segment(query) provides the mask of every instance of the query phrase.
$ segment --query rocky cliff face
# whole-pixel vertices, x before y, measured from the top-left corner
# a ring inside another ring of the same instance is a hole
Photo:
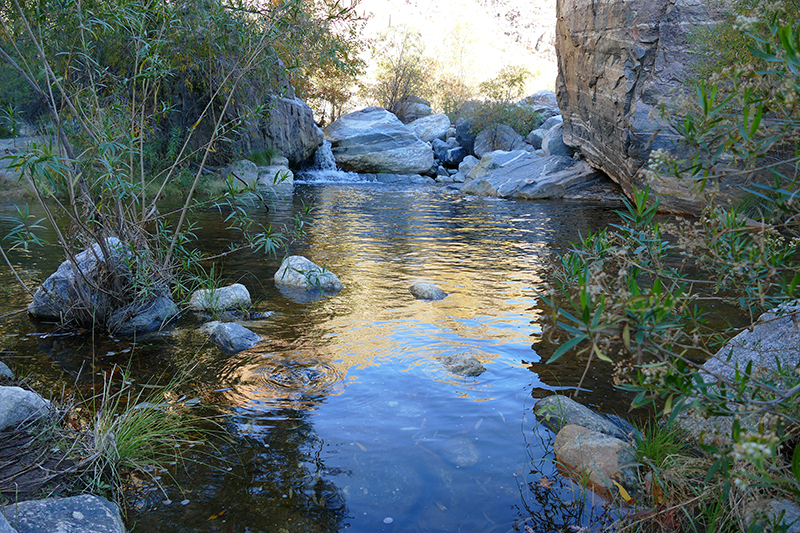
[[[592,166],[604,171],[629,194],[633,187],[645,185],[639,171],[646,164],[651,150],[673,147],[675,138],[653,110],[662,100],[681,90],[695,58],[690,49],[689,39],[695,28],[721,20],[722,11],[710,9],[704,0],[652,0],[648,2],[629,0],[559,0],[557,4],[556,46],[559,70],[556,92],[564,121],[563,136],[565,143],[580,150]],[[665,179],[650,183],[651,187],[662,199],[662,205],[667,211],[695,211],[698,205],[691,199],[692,191],[686,183]]]

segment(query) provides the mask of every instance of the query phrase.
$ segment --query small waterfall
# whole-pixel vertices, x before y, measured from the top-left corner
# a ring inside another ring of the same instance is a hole
[[[331,147],[331,142],[325,139],[322,146],[319,147],[315,154],[314,163],[314,170],[333,171],[338,170],[336,164],[334,156]]]
[[[331,144],[328,140],[324,140],[323,145],[318,148],[314,157],[314,166],[299,172],[295,180],[297,182],[310,184],[315,183],[361,183],[371,181],[356,173],[342,171],[337,168],[334,156],[331,148]]]

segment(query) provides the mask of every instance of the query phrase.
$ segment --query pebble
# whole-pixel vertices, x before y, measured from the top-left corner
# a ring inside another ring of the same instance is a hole
[[[393,518],[389,517],[385,517],[383,521],[385,524],[389,524],[393,523]]]

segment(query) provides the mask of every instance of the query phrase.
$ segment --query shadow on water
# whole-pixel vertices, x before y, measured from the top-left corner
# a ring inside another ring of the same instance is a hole
[[[318,531],[386,532],[469,531],[556,531],[591,523],[593,506],[579,507],[571,489],[551,471],[544,440],[553,437],[533,420],[531,396],[574,384],[565,366],[531,369],[541,358],[531,347],[531,334],[538,333],[536,292],[546,278],[548,265],[582,231],[607,224],[614,216],[608,207],[562,202],[519,202],[461,197],[435,189],[363,184],[296,185],[293,197],[277,198],[269,210],[254,203],[249,212],[254,222],[276,226],[289,222],[296,208],[314,205],[316,218],[305,239],[291,250],[335,272],[346,287],[334,297],[302,301],[284,296],[271,281],[280,261],[247,252],[224,257],[223,282],[244,282],[254,299],[254,310],[271,313],[267,318],[244,324],[265,339],[252,349],[233,356],[223,355],[196,330],[201,320],[188,313],[172,332],[139,341],[59,335],[19,313],[0,322],[5,362],[54,391],[82,376],[82,387],[115,364],[128,365],[139,383],[191,367],[191,387],[209,414],[222,421],[225,431],[191,461],[162,476],[163,491],[144,491],[127,517],[133,531],[283,532]],[[207,252],[225,251],[230,243],[223,212],[211,208],[202,214],[196,234]],[[34,286],[57,267],[58,259],[33,252],[12,257]],[[488,370],[477,377],[464,378],[447,372],[440,358],[463,352],[474,354]],[[449,294],[443,301],[416,301],[407,290],[414,281],[433,281]],[[0,281],[10,295],[0,306],[0,314],[24,307],[29,298],[3,270]],[[598,368],[597,389],[588,396],[593,404],[613,403],[617,397]],[[553,480],[552,488],[542,485],[542,476]]]

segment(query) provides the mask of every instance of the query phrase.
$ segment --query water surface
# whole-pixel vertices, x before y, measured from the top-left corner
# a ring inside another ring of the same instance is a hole
[[[254,298],[256,310],[273,313],[267,318],[246,325],[265,338],[258,347],[230,357],[222,354],[196,331],[197,319],[189,316],[169,335],[132,344],[123,340],[41,335],[50,330],[20,314],[2,320],[4,358],[17,370],[52,388],[76,378],[85,362],[94,360],[98,371],[129,360],[138,381],[191,364],[195,393],[210,414],[219,415],[229,439],[216,439],[212,452],[162,477],[164,490],[142,494],[127,519],[135,532],[458,531],[543,531],[560,523],[587,523],[584,509],[569,504],[572,492],[548,487],[541,477],[555,478],[545,445],[553,435],[537,425],[530,412],[535,397],[576,383],[583,366],[577,361],[543,368],[530,336],[539,332],[536,292],[546,277],[549,262],[583,231],[606,225],[615,218],[609,207],[562,201],[522,202],[461,197],[437,188],[354,183],[296,184],[293,196],[277,200],[270,210],[254,206],[249,212],[254,222],[280,226],[303,204],[315,207],[315,221],[304,240],[291,250],[337,273],[346,288],[337,296],[298,303],[279,292],[271,280],[279,261],[251,253],[234,254],[224,260],[223,281],[245,283]],[[226,249],[232,237],[219,210],[201,212],[199,240],[209,253]],[[11,256],[33,288],[56,267],[60,259],[40,250]],[[488,370],[478,377],[464,378],[447,372],[440,358],[463,352],[474,354]],[[609,410],[625,405],[609,384],[603,368],[589,382],[589,402]],[[3,314],[23,307],[29,299],[5,269],[0,280],[9,296],[0,307]],[[442,301],[414,300],[407,288],[415,281],[433,282],[450,295]]]

